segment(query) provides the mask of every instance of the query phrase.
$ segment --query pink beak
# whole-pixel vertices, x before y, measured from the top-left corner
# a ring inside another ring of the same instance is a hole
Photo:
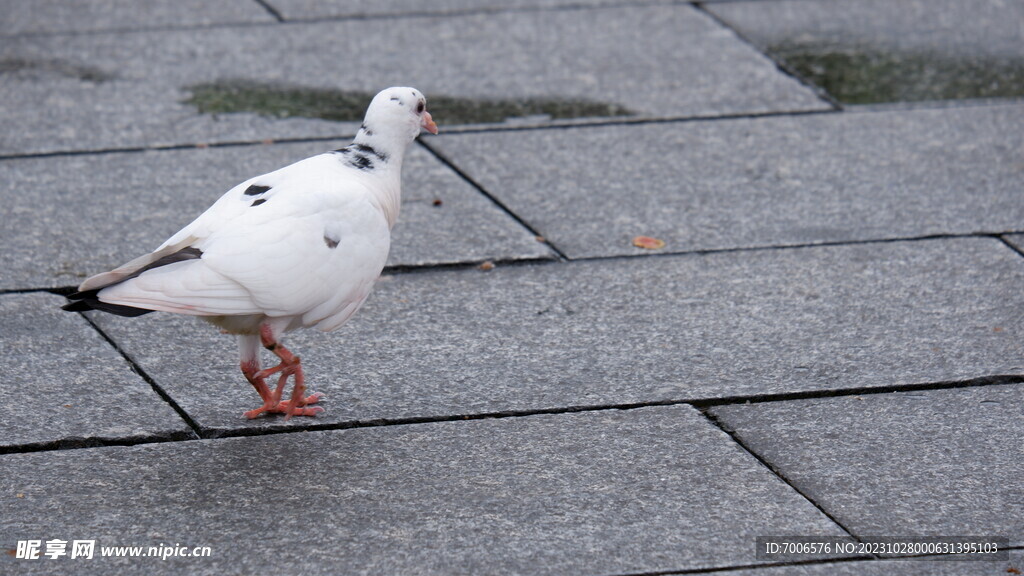
[[[438,134],[438,128],[431,116],[429,112],[424,111],[422,115],[421,127],[429,132],[434,135]]]

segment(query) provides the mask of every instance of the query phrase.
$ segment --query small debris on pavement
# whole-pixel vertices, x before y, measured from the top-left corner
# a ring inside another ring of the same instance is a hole
[[[665,241],[656,238],[645,236],[638,236],[632,239],[632,244],[637,247],[650,250],[657,250],[665,247]]]

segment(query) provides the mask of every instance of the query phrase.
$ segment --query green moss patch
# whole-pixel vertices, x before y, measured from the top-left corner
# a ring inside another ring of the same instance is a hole
[[[361,122],[367,106],[374,94],[368,92],[325,89],[231,80],[190,86],[191,96],[185,103],[195,106],[200,113],[216,114],[246,112],[279,118],[295,117],[318,118],[335,121]],[[440,124],[449,125],[505,122],[509,118],[543,115],[555,119],[632,116],[633,112],[619,105],[579,99],[564,99],[532,98],[502,100],[461,98],[442,95],[428,95],[430,113]]]
[[[920,52],[887,51],[867,46],[854,46],[799,44],[779,44],[768,47],[768,51],[810,82],[815,83],[841,102],[852,104],[1024,96],[1024,62],[1009,57],[1002,59],[984,56],[970,56],[958,57]]]

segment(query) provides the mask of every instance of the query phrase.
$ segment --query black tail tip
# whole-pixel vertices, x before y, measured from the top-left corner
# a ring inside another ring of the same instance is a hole
[[[84,300],[80,300],[78,301],[74,301],[64,305],[61,308],[62,310],[72,312],[83,312],[94,309]]]
[[[97,295],[97,291],[89,291],[85,292],[76,292],[65,297],[72,301],[62,306],[62,310],[72,312],[84,312],[92,310],[96,310],[126,317],[136,317],[153,312],[153,310],[138,308],[122,305],[113,304],[100,301]]]

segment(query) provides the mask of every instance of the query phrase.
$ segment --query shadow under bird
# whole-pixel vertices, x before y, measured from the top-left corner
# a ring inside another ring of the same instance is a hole
[[[314,156],[244,182],[230,190],[200,216],[152,252],[84,281],[63,308],[75,312],[95,310],[131,317],[157,311],[195,315],[239,337],[242,372],[262,398],[262,406],[244,413],[250,419],[265,413],[312,416],[322,411],[319,392],[306,396],[301,360],[281,344],[282,334],[301,327],[315,327],[325,332],[339,328],[360,308],[385,265],[390,246],[390,232],[399,214],[402,160],[407,148],[423,130],[436,134],[438,129],[426,108],[426,98],[415,88],[392,87],[378,93],[371,101],[363,123],[352,144],[338,150]],[[261,370],[258,346],[263,345],[280,359],[279,365]],[[295,378],[290,399],[281,400],[289,376]],[[271,390],[265,379],[279,374],[276,388]]]

